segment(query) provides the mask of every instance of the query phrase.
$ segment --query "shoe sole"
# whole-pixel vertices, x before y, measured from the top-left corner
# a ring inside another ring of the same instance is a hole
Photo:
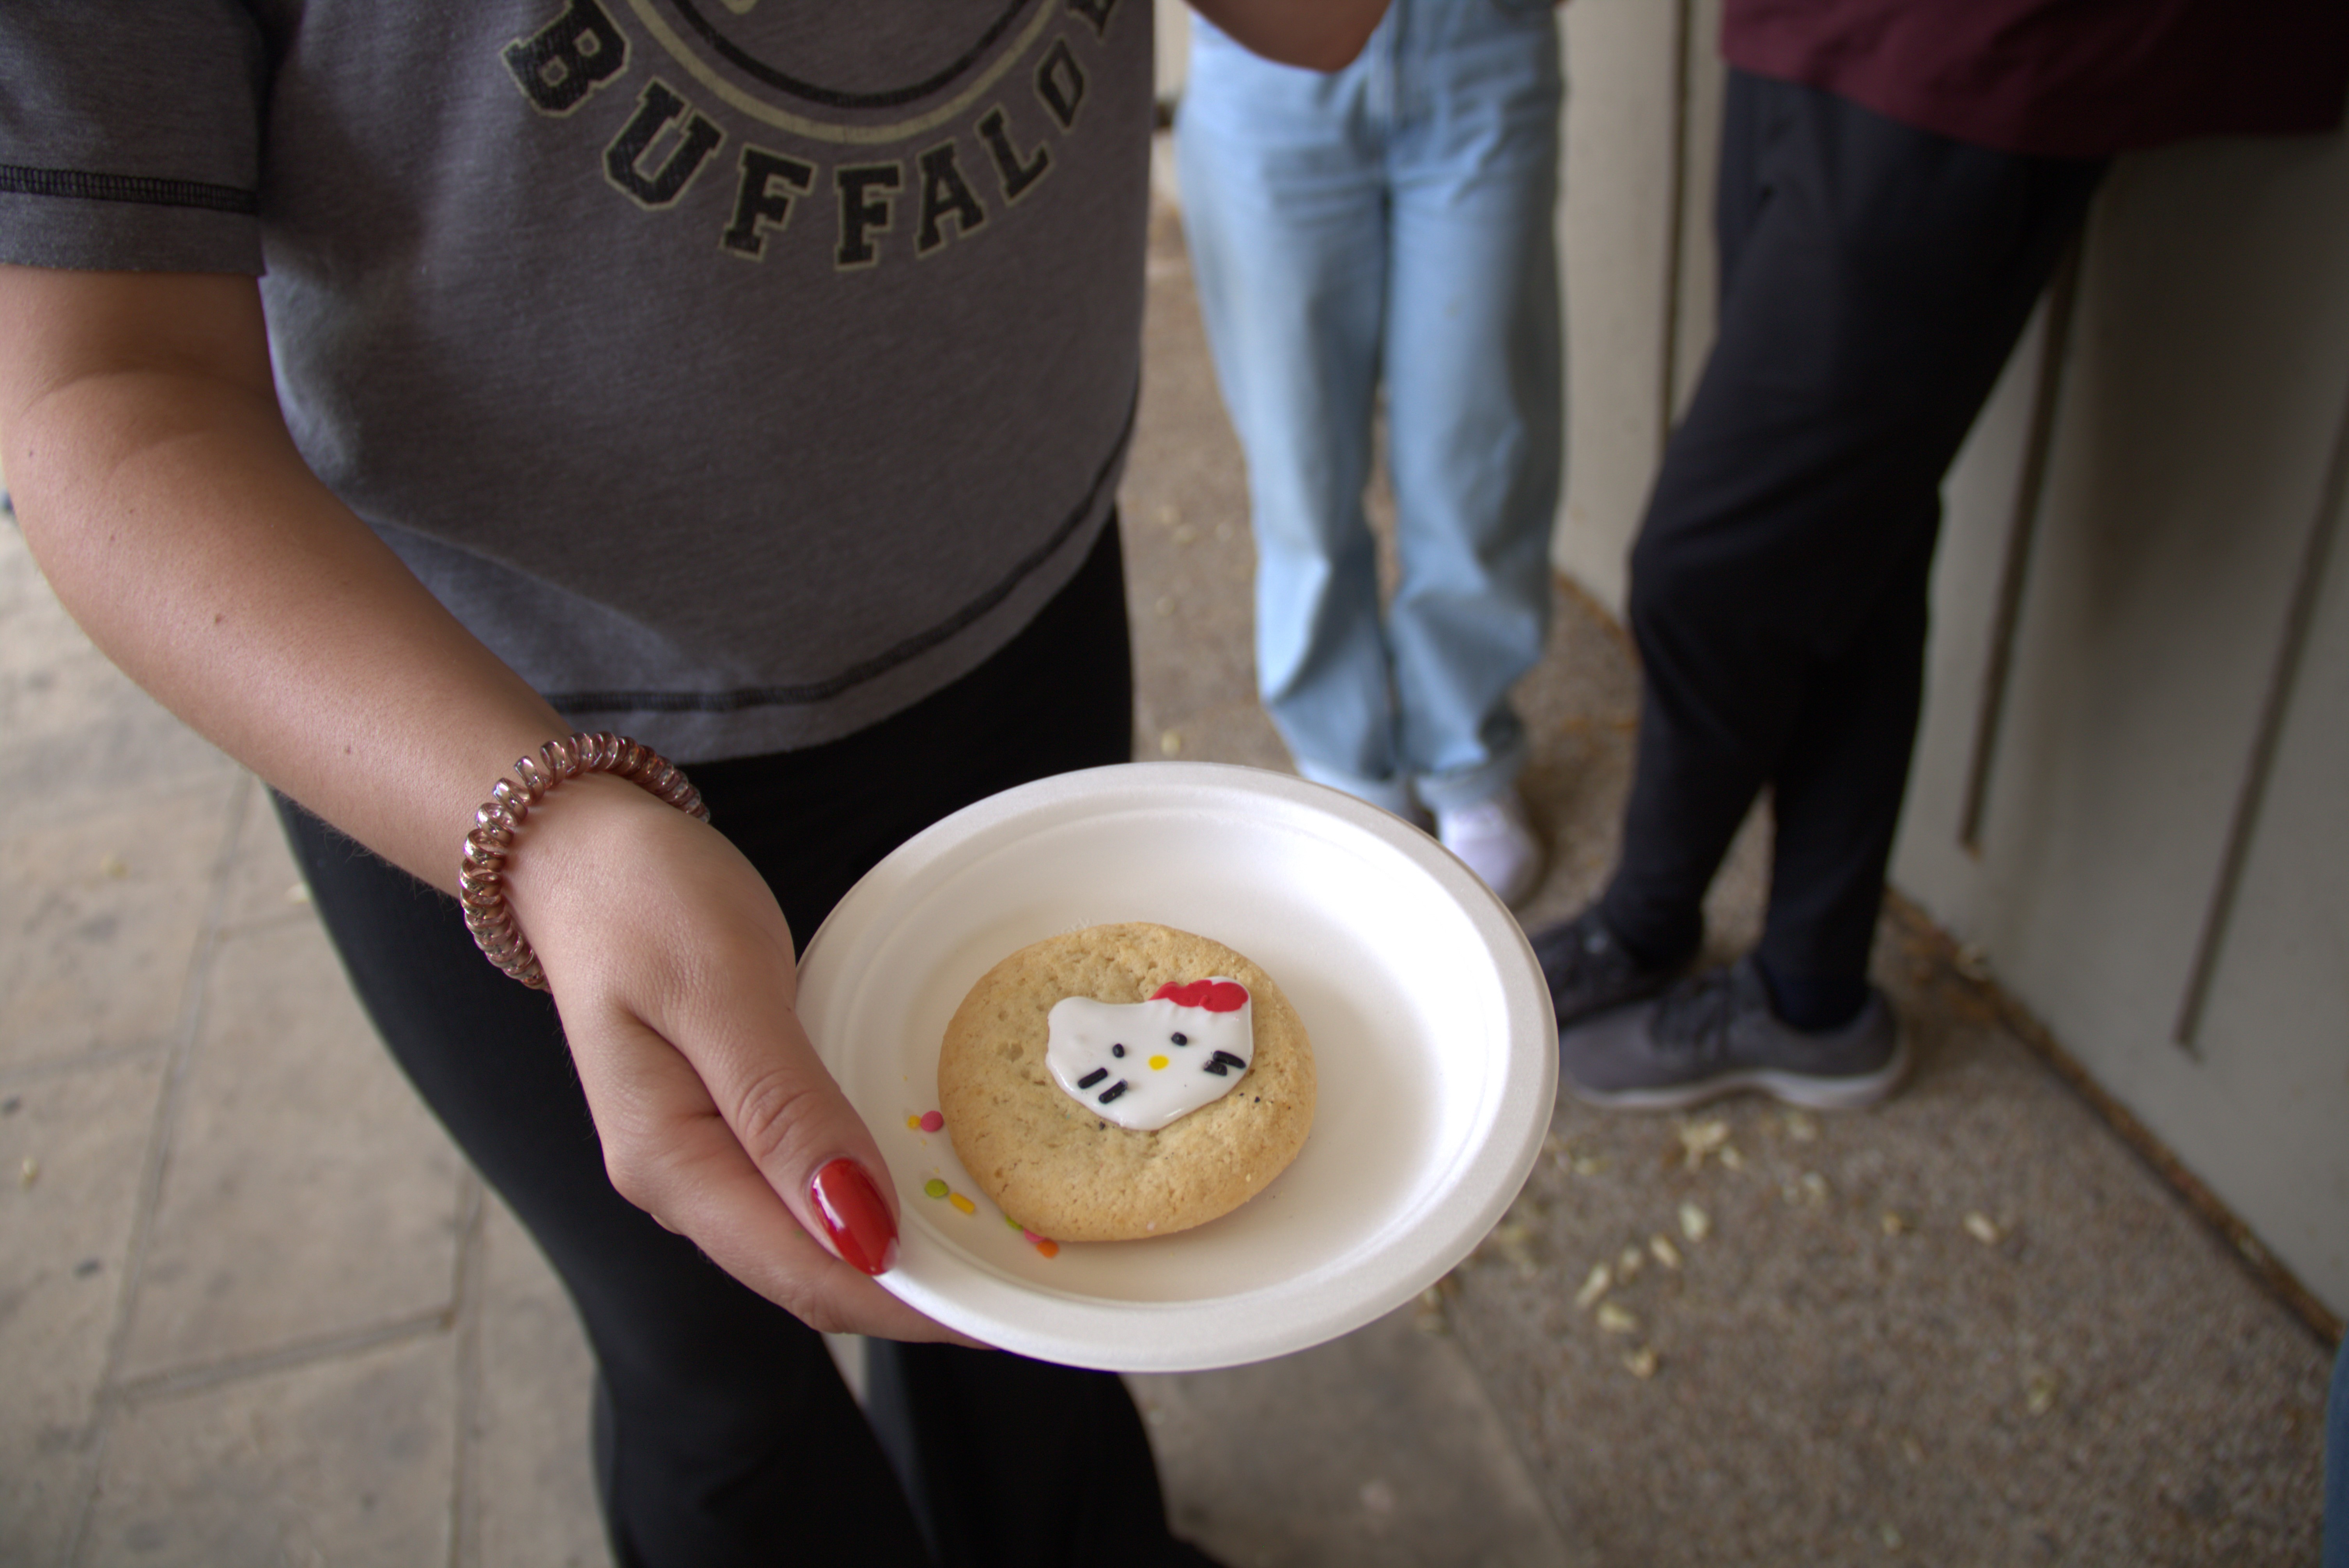
[[[1821,1110],[1857,1109],[1881,1103],[1898,1091],[1906,1078],[1911,1062],[1904,1030],[1896,1034],[1893,1052],[1885,1066],[1868,1075],[1825,1078],[1764,1069],[1744,1070],[1686,1085],[1612,1091],[1588,1089],[1567,1078],[1566,1086],[1578,1099],[1598,1108],[1619,1110],[1659,1112],[1686,1109],[1738,1093],[1758,1092],[1792,1106]]]

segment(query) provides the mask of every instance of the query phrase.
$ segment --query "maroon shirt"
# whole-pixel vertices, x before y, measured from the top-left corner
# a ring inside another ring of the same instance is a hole
[[[1902,123],[2002,150],[2046,156],[2096,157],[2200,135],[2318,133],[2339,124],[2349,75],[2349,0],[1726,0],[1722,46],[1729,64],[1753,74],[1822,88]]]

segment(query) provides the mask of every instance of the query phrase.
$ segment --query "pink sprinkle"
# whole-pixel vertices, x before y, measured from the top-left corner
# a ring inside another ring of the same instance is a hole
[[[919,1121],[920,1130],[925,1132],[936,1132],[944,1126],[943,1115],[938,1110],[930,1110],[922,1115]]]
[[[1039,1243],[1047,1239],[1031,1231],[1023,1228],[1022,1233],[1024,1238],[1031,1243]]]

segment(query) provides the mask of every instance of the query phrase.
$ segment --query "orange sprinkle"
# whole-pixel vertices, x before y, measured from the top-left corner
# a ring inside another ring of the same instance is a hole
[[[1049,1240],[1040,1240],[1035,1244],[1037,1250],[1041,1256],[1049,1259],[1056,1256],[1060,1249],[1055,1242]]]

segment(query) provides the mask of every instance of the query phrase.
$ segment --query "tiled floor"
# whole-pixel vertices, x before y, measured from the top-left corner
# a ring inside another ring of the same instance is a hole
[[[2315,1553],[2320,1403],[2328,1355],[2012,1036],[1929,943],[1888,926],[1878,969],[1912,1027],[1922,1066],[1909,1094],[1875,1115],[1818,1119],[1749,1104],[1695,1119],[1607,1119],[1568,1105],[1518,1209],[1434,1299],[1307,1356],[1226,1373],[1138,1379],[1179,1524],[1238,1568],[1280,1565],[1839,1563],[2307,1563]],[[122,682],[56,608],[11,529],[0,534],[0,1564],[603,1563],[585,1456],[586,1355],[567,1304],[526,1238],[458,1160],[369,1036],[348,997],[254,784]],[[1142,690],[1139,753],[1283,765],[1251,696],[1247,653],[1248,549],[1237,459],[1213,397],[1171,213],[1155,234],[1144,422],[1123,494]],[[1605,872],[1637,693],[1625,649],[1605,620],[1563,588],[1554,649],[1525,694],[1540,747],[1526,788],[1558,853],[1529,920],[1569,913]],[[1715,892],[1715,942],[1751,931],[1762,873],[1749,841]]]

